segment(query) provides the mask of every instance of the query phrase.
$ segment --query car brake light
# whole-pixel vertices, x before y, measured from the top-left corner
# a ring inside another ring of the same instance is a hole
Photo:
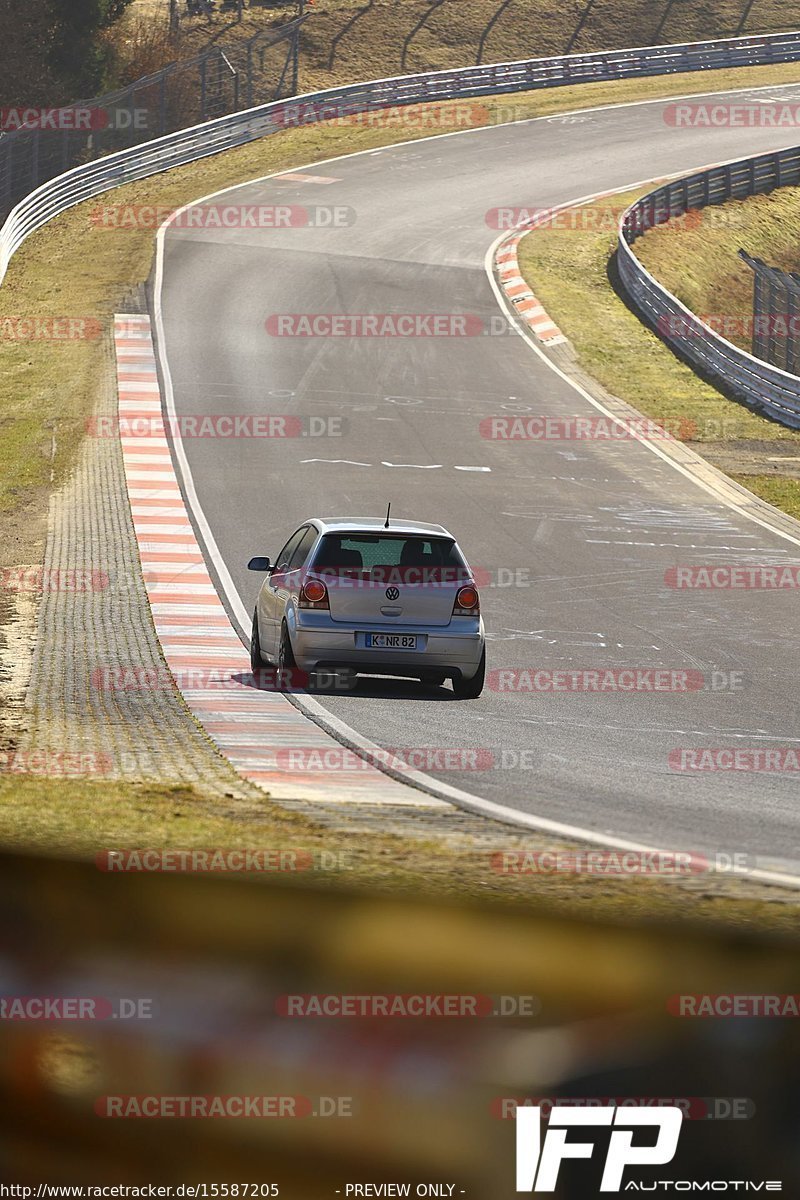
[[[456,595],[453,610],[453,615],[476,615],[479,611],[479,595],[477,589],[472,585],[467,585],[460,588]]]
[[[326,586],[320,579],[312,578],[305,581],[300,591],[298,603],[299,608],[306,609],[329,610],[329,599]]]

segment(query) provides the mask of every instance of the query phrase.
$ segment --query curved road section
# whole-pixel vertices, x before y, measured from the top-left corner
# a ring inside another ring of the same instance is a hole
[[[177,416],[294,417],[284,438],[226,437],[184,436],[189,488],[218,550],[218,575],[233,582],[235,612],[251,613],[260,578],[245,570],[251,554],[276,554],[290,532],[309,515],[381,515],[390,500],[397,515],[450,527],[481,576],[491,675],[479,701],[457,702],[449,688],[425,692],[403,681],[361,681],[354,693],[320,701],[331,716],[381,746],[451,750],[430,767],[436,778],[509,808],[641,843],[697,853],[754,855],[759,867],[800,868],[798,774],[783,769],[800,746],[796,723],[796,594],[785,590],[695,590],[674,587],[676,567],[799,565],[800,544],[726,506],[639,440],[511,440],[489,436],[493,416],[598,417],[588,401],[505,325],[484,262],[497,234],[492,209],[554,207],[582,196],[788,144],[786,129],[675,127],[659,102],[601,109],[431,139],[337,159],[235,189],[198,205],[303,206],[316,214],[314,227],[212,229],[193,210],[167,227],[163,250],[161,356],[169,372]],[[347,336],[299,336],[291,314],[439,316],[410,336]],[[739,750],[744,770],[695,770],[699,748]],[[762,105],[800,97],[800,88],[783,87],[714,98]],[[594,677],[631,682],[621,671],[641,672],[634,691],[594,691]],[[437,336],[452,317],[466,318],[467,336]]]

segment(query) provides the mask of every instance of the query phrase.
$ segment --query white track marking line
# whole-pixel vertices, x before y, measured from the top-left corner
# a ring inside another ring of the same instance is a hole
[[[381,465],[390,468],[399,468],[414,469],[429,470],[442,469],[443,464],[425,464],[403,463],[394,463],[382,460]]]
[[[554,834],[590,844],[649,853],[665,853],[658,848],[599,833],[587,828],[565,824],[511,809],[442,783],[421,772],[410,770],[402,780],[417,786],[431,795],[450,800],[459,807],[516,826]],[[179,474],[186,492],[187,502],[196,522],[243,641],[248,638],[249,618],[214,538],[208,521],[200,505],[185,453],[179,439],[174,445]],[[158,229],[156,239],[156,265],[153,302],[156,331],[156,350],[161,367],[167,412],[175,418],[174,394],[166,354],[162,303],[165,237],[169,226],[183,212],[224,194],[270,180],[275,175],[266,175],[199,197],[175,211]],[[291,701],[323,728],[333,733],[345,744],[369,754],[381,749],[324,709],[315,698],[294,696]],[[736,88],[596,106],[572,111],[570,115],[660,104],[677,100],[771,90],[775,84],[758,89]],[[465,136],[507,126],[547,121],[552,117],[535,117],[522,122],[506,122],[473,130],[458,130],[423,139],[429,141]],[[747,875],[768,883],[800,888],[800,875],[756,870]],[[529,334],[515,323],[515,331],[529,343],[536,353],[572,387],[603,412],[602,407],[557,368],[536,345]],[[506,307],[492,274],[493,252],[507,231],[490,247],[486,257],[490,282],[502,309]],[[381,153],[370,149],[306,164],[306,168]],[[608,192],[612,196],[664,177],[660,175]],[[382,148],[389,149],[416,144],[419,138]],[[745,513],[772,532],[781,533],[777,529]],[[703,170],[703,164],[695,168],[685,168],[680,174]],[[659,454],[679,471],[680,465]]]

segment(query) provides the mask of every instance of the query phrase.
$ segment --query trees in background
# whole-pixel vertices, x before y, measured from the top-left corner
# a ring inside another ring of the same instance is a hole
[[[113,59],[111,45],[105,33],[132,0],[30,0],[26,4],[15,0],[0,0],[0,27],[4,31],[0,43],[0,105],[59,105],[78,98],[88,98],[115,82],[109,76]]]
[[[132,0],[44,0],[51,9],[54,26],[49,58],[51,68],[70,97],[90,97],[114,82],[107,78],[112,59],[110,44],[103,34],[123,12]]]

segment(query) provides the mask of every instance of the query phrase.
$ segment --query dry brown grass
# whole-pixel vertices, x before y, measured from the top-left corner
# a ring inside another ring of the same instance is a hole
[[[767,195],[731,201],[722,206],[704,210],[701,221],[695,226],[687,226],[682,222],[667,224],[650,231],[637,242],[636,253],[651,272],[697,315],[734,318],[734,323],[724,335],[745,349],[751,349],[747,323],[753,312],[753,273],[737,256],[741,248],[785,271],[797,271],[800,266],[800,188],[784,188]]]
[[[608,220],[587,220],[585,231],[545,229],[531,233],[520,244],[520,266],[538,297],[575,346],[584,369],[610,391],[660,423],[689,430],[701,453],[754,493],[793,517],[800,518],[800,481],[793,457],[800,455],[800,432],[792,431],[726,398],[674,355],[658,336],[642,323],[608,284],[608,265],[616,245],[616,231]],[[689,230],[680,223],[649,232],[636,243],[636,251],[651,271],[698,313],[750,311],[752,282],[735,277],[736,251],[740,236],[758,253],[769,244],[770,230],[783,229],[774,251],[782,249],[784,266],[799,261],[797,233],[800,226],[800,193],[793,191],[733,206],[738,219],[733,227],[718,223],[723,210],[710,213],[711,221]],[[586,207],[605,216],[611,206],[617,212],[641,194],[631,192]],[[745,209],[755,214],[748,234],[742,222]]]
[[[688,4],[681,0],[574,0],[554,4],[549,0],[511,0],[490,32],[482,60],[486,62],[641,45],[698,40],[794,28],[800,25],[800,1],[791,0],[711,0]],[[475,63],[481,33],[500,6],[502,0],[447,0],[435,8],[409,47],[406,64],[402,66],[403,44],[417,22],[431,9],[427,0],[321,0],[314,0],[302,38],[301,91],[365,79]],[[297,5],[291,2],[277,7],[256,5],[245,10],[244,20],[237,24],[235,12],[217,11],[211,17],[181,18],[181,54],[195,53],[213,42],[224,46],[237,43],[269,25],[282,23],[297,14]],[[166,17],[166,0],[134,0],[130,20],[141,10],[152,23],[155,14]],[[339,43],[332,68],[329,64],[332,40],[350,25],[349,30]]]

